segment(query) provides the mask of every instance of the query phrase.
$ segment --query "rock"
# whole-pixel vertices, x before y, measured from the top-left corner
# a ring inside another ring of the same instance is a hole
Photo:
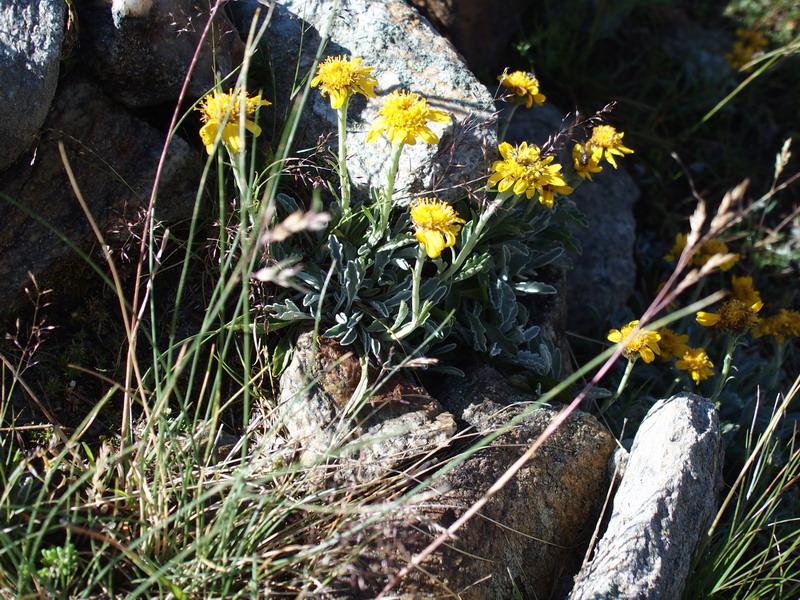
[[[2,81],[2,91],[0,99],[0,137],[3,141],[0,151],[0,170],[6,169],[25,151],[31,147],[48,113],[57,85],[62,44],[65,35],[66,3],[62,0],[38,0],[23,2],[0,2],[0,77]]]
[[[718,417],[712,403],[694,394],[684,393],[656,403],[643,422],[635,438],[624,477],[614,499],[612,514],[606,531],[599,543],[590,562],[580,571],[569,600],[594,600],[598,598],[626,598],[646,600],[670,600],[681,597],[694,549],[716,510],[717,494],[720,488],[723,453]]]
[[[506,66],[503,62],[521,23],[520,15],[528,4],[522,0],[410,0],[410,3],[420,10],[442,34],[446,36],[463,56],[470,68],[477,72],[497,76]]]
[[[355,396],[362,376],[361,363],[336,342],[321,337],[315,345],[312,332],[302,334],[297,341],[292,360],[280,378],[279,411],[290,441],[299,445],[301,463],[307,465],[326,460],[338,459],[334,480],[341,482],[375,481],[412,460],[445,446],[455,432],[455,423],[451,414],[443,412],[439,403],[420,388],[399,377],[394,377],[381,387],[376,394],[363,403]]]
[[[597,315],[604,316],[627,301],[634,289],[636,271],[633,250],[636,235],[633,205],[641,193],[622,163],[617,170],[604,163],[603,172],[593,175],[593,181],[580,183],[570,197],[587,218],[589,224],[588,228],[573,228],[573,233],[582,246],[582,254],[574,259],[574,264],[567,274],[567,322],[571,331],[582,333],[593,332],[598,320]],[[512,143],[527,141],[542,145],[564,127],[565,113],[548,104],[528,110],[517,110],[509,128],[507,138]],[[559,156],[566,172],[570,170],[572,143],[565,143]]]
[[[612,436],[593,416],[576,412],[545,443],[538,453],[465,525],[416,570],[400,582],[390,597],[425,599],[453,596],[466,600],[495,600],[499,598],[544,598],[563,585],[579,567],[606,491],[606,463],[615,446]],[[380,524],[387,532],[360,554],[358,579],[365,586],[349,597],[373,597],[386,581],[477,501],[541,434],[559,411],[545,406],[536,409],[520,423],[435,481],[422,499]],[[468,375],[465,383],[441,399],[445,405],[461,409],[458,420],[469,426],[473,439],[487,435],[531,407],[531,397],[509,387],[495,370],[483,367]]]
[[[195,0],[115,1],[112,8],[106,0],[85,0],[76,4],[80,23],[80,44],[77,61],[81,69],[101,85],[108,95],[129,107],[150,106],[178,99],[181,88],[209,17],[209,3]],[[217,11],[213,28],[204,42],[186,92],[193,99],[205,95],[215,84],[215,77],[224,78],[242,61],[244,46],[235,29],[222,11]]]
[[[421,142],[404,148],[396,186],[396,198],[408,200],[414,194],[436,195],[444,199],[454,199],[473,187],[475,179],[488,174],[489,161],[485,149],[495,147],[492,95],[472,74],[450,44],[435,31],[416,11],[400,0],[321,0],[309,3],[305,0],[276,1],[269,30],[264,41],[275,71],[277,98],[271,98],[279,112],[287,114],[292,90],[301,82],[295,82],[295,66],[299,68],[297,78],[308,76],[321,38],[331,25],[326,55],[350,55],[363,58],[363,64],[375,67],[374,74],[378,81],[377,100],[357,95],[350,102],[348,132],[348,166],[352,183],[363,198],[369,187],[383,188],[389,156],[389,144],[383,137],[371,145],[366,144],[365,137],[385,95],[395,90],[408,89],[425,97],[433,108],[444,110],[453,118],[453,125],[446,126],[434,123],[431,128],[442,137],[438,146]],[[338,115],[316,89],[312,89],[302,119],[297,148],[317,147],[321,136],[336,135]],[[237,12],[241,31],[247,30],[254,10],[262,6],[255,0],[246,0],[231,6]]]
[[[93,216],[110,241],[112,225],[119,222],[125,238],[135,232],[137,213],[148,202],[165,136],[109,99],[95,86],[78,77],[71,77],[61,83],[34,158],[22,157],[15,168],[0,173],[0,191],[19,203],[33,214],[45,219],[82,250],[87,251],[98,244],[72,190],[59,154],[58,143],[62,141],[82,194]],[[28,281],[28,272],[33,273],[43,286],[55,288],[54,301],[65,296],[83,297],[75,273],[80,272],[91,278],[91,270],[57,235],[24,211],[2,201],[3,221],[0,230],[0,316],[13,313]],[[180,137],[172,140],[162,175],[156,211],[157,219],[168,222],[190,215],[194,204],[201,166],[196,153]],[[99,252],[92,257],[102,264],[103,259]]]

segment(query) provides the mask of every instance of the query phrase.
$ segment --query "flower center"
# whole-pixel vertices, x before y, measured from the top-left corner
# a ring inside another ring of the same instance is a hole
[[[613,127],[606,125],[594,127],[592,135],[591,142],[593,145],[605,148],[613,148],[621,144],[619,135]]]

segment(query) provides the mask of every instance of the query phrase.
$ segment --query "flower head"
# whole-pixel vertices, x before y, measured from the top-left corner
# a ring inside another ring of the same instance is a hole
[[[703,348],[694,349],[688,348],[681,359],[676,361],[675,366],[681,370],[688,371],[695,383],[696,384],[716,373],[710,368],[714,366],[710,360],[706,352]]]
[[[781,345],[785,342],[786,336],[800,337],[800,312],[786,309],[781,309],[779,314],[765,318],[754,327],[753,332],[754,337],[759,338],[766,335],[772,335],[777,343]]]
[[[428,105],[426,99],[415,93],[403,90],[393,92],[387,96],[367,136],[366,141],[371,144],[385,131],[390,142],[415,145],[417,136],[426,143],[437,144],[440,138],[428,127],[428,122],[450,123],[451,119],[444,111],[431,109]]]
[[[201,118],[204,122],[199,133],[208,153],[212,153],[214,143],[220,128],[222,128],[221,140],[235,153],[240,152],[243,146],[243,142],[240,136],[240,123],[244,119],[244,127],[257,137],[261,134],[261,128],[251,119],[259,106],[267,106],[271,104],[268,100],[262,100],[260,95],[248,97],[245,90],[231,91],[227,94],[216,90],[204,97],[197,108],[202,113]]]
[[[707,327],[712,327],[718,330],[723,330],[741,334],[760,322],[757,314],[763,306],[763,302],[759,301],[749,306],[746,304],[736,299],[731,299],[723,303],[718,313],[712,313],[701,311],[696,314],[696,321],[701,325]]]
[[[575,191],[570,186],[562,185],[547,184],[542,187],[539,199],[540,203],[552,208],[554,204],[555,194],[568,195]]]
[[[309,84],[313,87],[320,86],[320,92],[323,97],[329,95],[332,109],[339,109],[352,94],[359,93],[367,97],[376,98],[373,89],[378,83],[371,73],[375,67],[361,67],[362,58],[348,60],[343,56],[332,57],[332,55],[319,65],[315,76]]]
[[[601,172],[602,168],[599,164],[599,159],[592,153],[587,151],[584,145],[579,144],[575,144],[572,152],[573,166],[576,173],[582,178],[592,181],[591,174]]]
[[[410,213],[415,232],[415,237],[424,247],[429,258],[435,258],[439,257],[443,249],[454,245],[461,226],[465,221],[459,217],[455,210],[448,204],[435,198],[424,197],[412,202]]]
[[[673,357],[678,358],[682,357],[689,349],[688,343],[688,334],[680,335],[668,328],[664,327],[657,331],[661,338],[659,342],[659,347],[661,351],[660,358],[666,361]]]
[[[498,79],[503,86],[508,89],[515,95],[512,100],[524,100],[526,108],[530,109],[534,101],[539,107],[545,102],[546,98],[543,94],[539,93],[539,81],[531,74],[521,71],[513,71],[515,72],[501,74]]]
[[[733,43],[731,52],[725,55],[726,60],[735,68],[739,69],[748,63],[753,59],[754,55],[764,49],[769,44],[768,40],[762,32],[752,29],[737,28],[736,33],[736,39]]]
[[[710,238],[701,245],[693,259],[693,263],[698,266],[705,265],[712,256],[718,254],[728,254],[729,250],[727,245],[723,241],[716,238]],[[739,254],[732,254],[732,256],[718,266],[723,271],[728,271],[738,262]]]
[[[653,362],[656,354],[661,354],[659,343],[661,336],[658,332],[650,332],[640,331],[634,335],[634,332],[638,326],[639,320],[635,320],[622,327],[621,330],[613,329],[609,331],[607,338],[610,342],[618,343],[622,342],[625,346],[623,353],[630,360],[634,360],[640,356],[647,363]]]
[[[570,189],[568,193],[572,191],[566,184],[560,172],[561,164],[550,164],[554,160],[553,156],[542,157],[540,148],[533,144],[529,146],[525,141],[518,146],[512,146],[506,142],[499,144],[499,150],[504,160],[495,161],[492,166],[493,174],[489,176],[487,184],[490,188],[496,186],[501,193],[511,188],[515,194],[525,193],[528,199],[532,198],[534,194],[539,193],[541,203],[552,205],[553,190],[558,191],[558,187]],[[547,197],[545,197],[546,186],[553,186],[548,188]]]
[[[680,233],[676,233],[675,243],[669,253],[663,257],[664,260],[669,261],[673,261],[678,260],[684,249],[686,245],[688,237],[686,234]]]
[[[586,149],[595,159],[597,163],[603,158],[616,169],[617,165],[613,155],[622,156],[633,153],[633,150],[623,145],[622,140],[624,133],[616,131],[614,127],[607,125],[601,125],[593,127],[591,139],[586,142]]]
[[[752,277],[746,276],[739,277],[733,276],[731,281],[731,285],[733,290],[733,297],[749,306],[751,306],[761,301],[760,292],[754,289]]]

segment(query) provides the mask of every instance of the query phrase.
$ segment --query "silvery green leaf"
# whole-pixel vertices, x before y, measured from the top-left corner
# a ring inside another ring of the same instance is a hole
[[[363,282],[365,271],[365,267],[361,261],[353,260],[347,263],[343,276],[344,280],[344,287],[347,300],[346,305],[349,307],[358,297],[358,292]]]
[[[585,396],[587,400],[594,400],[608,398],[614,394],[610,390],[600,387],[592,387],[587,391]]]
[[[561,352],[559,348],[552,348],[551,369],[551,374],[554,379],[559,380],[561,376],[562,358]]]
[[[406,319],[409,313],[409,307],[407,302],[404,300],[399,304],[397,315],[391,329],[394,331],[398,330],[402,326]]]
[[[468,335],[472,336],[472,345],[474,349],[482,352],[486,352],[486,331],[480,317],[483,310],[481,305],[477,303],[472,303],[465,312],[469,325],[466,329]]]
[[[427,353],[432,356],[440,354],[444,354],[449,352],[457,348],[457,343],[448,343],[444,344],[434,347]]]
[[[527,294],[557,294],[557,289],[552,286],[539,282],[525,281],[523,282],[519,282],[514,285],[514,290],[520,293]]]
[[[416,238],[411,233],[407,233],[407,235],[397,237],[384,244],[376,249],[375,252],[383,253],[387,253],[393,250],[404,247],[416,242]]]
[[[334,317],[336,324],[325,331],[323,335],[332,339],[336,339],[343,344],[352,343],[355,339],[357,333],[356,326],[365,314],[359,311],[348,315],[344,313],[337,313]],[[348,339],[351,341],[345,342],[344,339]]]
[[[547,344],[543,342],[539,344],[539,353],[542,359],[547,366],[547,370],[549,371],[552,364],[552,359],[550,351]]]
[[[454,283],[470,278],[490,268],[491,264],[491,257],[489,253],[481,253],[483,254],[470,256],[458,272],[454,274],[451,280]]]
[[[536,326],[531,327],[523,331],[523,337],[526,342],[528,342],[532,340],[538,336],[540,332],[540,327]]]
[[[401,257],[396,257],[398,258],[394,258],[394,263],[401,269],[407,271],[411,270],[412,268],[408,261],[406,259]]]
[[[512,288],[503,279],[497,278],[489,288],[491,302],[493,307],[502,320],[500,329],[505,330],[515,321],[517,314],[517,306],[516,297]]]
[[[320,295],[319,293],[307,293],[303,298],[302,303],[304,307],[317,307],[319,303]]]
[[[548,265],[552,263],[563,255],[565,251],[564,248],[558,247],[534,256],[530,261],[528,265],[529,269],[536,269]]]
[[[382,318],[387,318],[390,316],[390,312],[384,303],[376,301],[369,302],[369,306],[375,310]]]
[[[301,210],[301,208],[295,199],[283,193],[277,193],[276,199],[280,207],[290,213]]]
[[[343,258],[342,245],[337,236],[333,234],[331,234],[328,239],[328,250],[331,257],[339,265],[343,264]]]
[[[298,272],[296,276],[299,279],[304,283],[310,288],[317,291],[321,289],[321,281],[318,275],[311,269],[304,267],[302,271]]]
[[[288,299],[281,303],[272,304],[265,306],[265,310],[271,315],[276,318],[284,320],[294,320],[313,319],[314,316],[301,310],[292,300]]]

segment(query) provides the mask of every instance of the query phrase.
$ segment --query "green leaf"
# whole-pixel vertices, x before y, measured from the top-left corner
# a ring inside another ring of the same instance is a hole
[[[519,282],[514,285],[514,290],[523,294],[557,294],[557,290],[555,287],[539,282],[526,281],[528,282]]]

